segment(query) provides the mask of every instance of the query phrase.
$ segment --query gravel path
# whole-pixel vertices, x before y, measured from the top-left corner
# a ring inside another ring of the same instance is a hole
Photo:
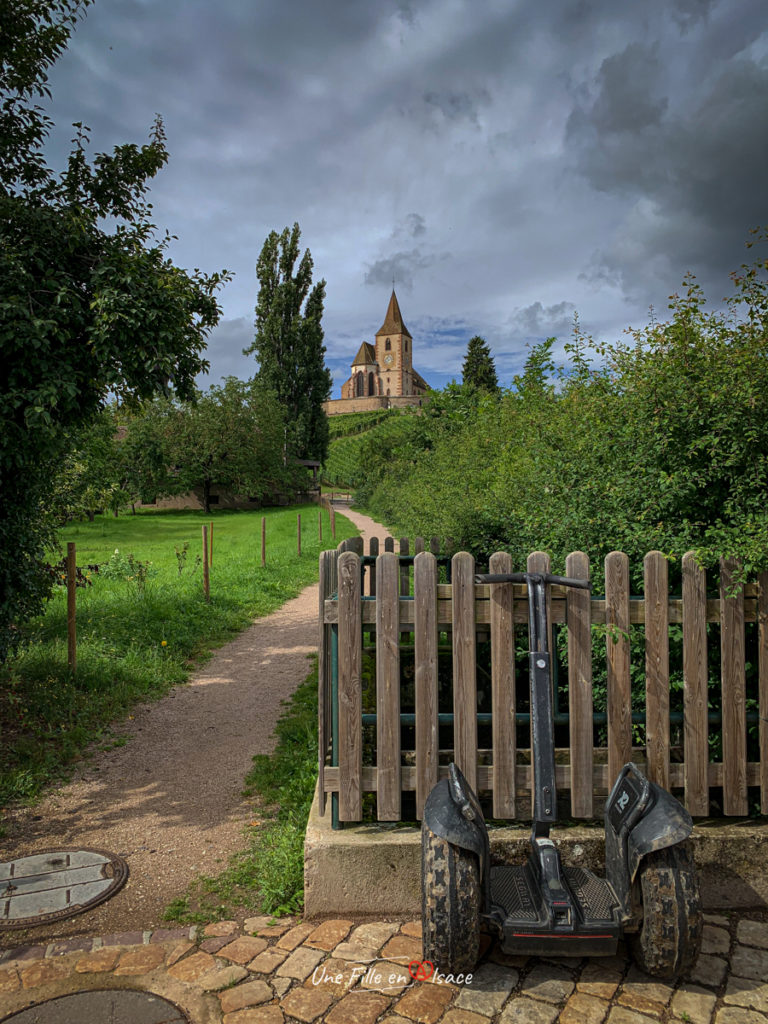
[[[128,862],[131,876],[121,892],[94,910],[52,926],[10,933],[17,940],[143,930],[161,927],[163,910],[199,873],[216,874],[230,855],[243,846],[242,831],[252,809],[240,793],[254,755],[273,750],[272,732],[282,703],[308,675],[308,656],[317,650],[318,591],[314,584],[274,613],[258,621],[214,654],[203,668],[161,700],[136,706],[132,718],[115,730],[127,740],[124,746],[99,752],[83,762],[72,781],[49,795],[33,808],[6,815],[7,835],[0,845],[0,860],[5,861],[49,848],[94,847],[122,855]],[[339,507],[365,537],[387,537],[385,529],[364,515]]]

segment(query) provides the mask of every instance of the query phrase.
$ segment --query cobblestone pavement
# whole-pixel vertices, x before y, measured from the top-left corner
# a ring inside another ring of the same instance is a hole
[[[7,950],[0,955],[0,1014],[8,1014],[66,993],[100,989],[130,989],[155,993],[178,1004],[195,1024],[375,1024],[514,1024],[646,1024],[679,1021],[700,1024],[768,1024],[768,921],[764,911],[706,915],[702,953],[689,980],[664,983],[640,973],[625,957],[554,960],[506,956],[490,945],[471,979],[447,979],[437,971],[427,980],[414,980],[421,957],[419,921],[354,924],[345,920],[306,923],[288,918],[272,924],[269,917],[212,923],[205,927],[113,935],[95,939],[71,939]]]

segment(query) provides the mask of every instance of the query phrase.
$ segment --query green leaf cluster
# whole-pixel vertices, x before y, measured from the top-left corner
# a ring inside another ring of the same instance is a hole
[[[0,482],[5,510],[0,531],[0,659],[17,634],[16,624],[39,608],[47,589],[40,571],[44,549],[52,541],[50,511],[52,487],[71,439],[71,432],[85,425],[114,395],[125,401],[141,401],[173,389],[182,399],[193,395],[195,376],[208,367],[203,355],[206,335],[221,315],[215,294],[228,273],[207,275],[180,269],[167,257],[168,236],[157,238],[146,198],[150,181],[168,159],[162,122],[158,117],[146,145],[126,144],[88,158],[88,129],[78,122],[66,168],[57,173],[46,162],[43,147],[53,123],[38,102],[49,96],[48,73],[91,0],[9,0],[0,7],[0,350],[5,380],[0,396]]]
[[[564,365],[554,365],[554,338],[533,347],[523,371],[497,401],[453,385],[434,397],[422,416],[401,418],[396,441],[374,444],[379,428],[364,435],[358,447],[359,501],[404,534],[449,536],[482,559],[496,550],[509,550],[519,566],[531,550],[547,549],[561,568],[568,551],[586,550],[597,573],[608,551],[624,550],[638,569],[647,550],[661,550],[676,560],[687,550],[696,550],[703,564],[713,564],[721,554],[742,559],[747,574],[768,567],[768,514],[765,503],[768,469],[768,259],[760,257],[733,275],[734,288],[723,312],[708,311],[700,288],[693,277],[686,277],[682,293],[671,296],[669,319],[628,332],[628,340],[603,345],[582,334],[577,320]]]

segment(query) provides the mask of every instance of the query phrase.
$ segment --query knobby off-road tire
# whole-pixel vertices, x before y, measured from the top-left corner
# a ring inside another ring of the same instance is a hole
[[[479,955],[481,894],[478,858],[471,852],[453,845],[436,835],[422,822],[422,911],[423,957],[443,973],[464,973],[474,971]]]
[[[697,959],[701,944],[703,922],[698,882],[690,843],[686,842],[648,854],[641,862],[638,873],[641,890],[644,916],[641,930],[637,934],[627,936],[628,946],[637,965],[648,974],[667,979],[688,973]]]

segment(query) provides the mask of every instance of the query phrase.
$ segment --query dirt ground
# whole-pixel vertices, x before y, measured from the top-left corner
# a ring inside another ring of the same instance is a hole
[[[259,620],[216,653],[186,684],[176,687],[162,700],[138,705],[129,720],[115,727],[116,734],[126,738],[125,746],[97,752],[81,763],[72,781],[47,796],[33,808],[5,814],[6,836],[0,843],[0,862],[48,849],[92,847],[121,855],[129,864],[130,876],[124,888],[110,900],[80,916],[43,928],[5,932],[1,939],[15,944],[61,936],[100,935],[162,927],[162,910],[200,874],[216,874],[231,854],[243,847],[242,828],[252,819],[251,806],[240,794],[254,755],[273,750],[273,730],[283,702],[308,675],[308,656],[317,651],[318,591],[314,584],[270,616]],[[337,506],[357,527],[364,538],[389,536],[384,528],[367,517]]]

